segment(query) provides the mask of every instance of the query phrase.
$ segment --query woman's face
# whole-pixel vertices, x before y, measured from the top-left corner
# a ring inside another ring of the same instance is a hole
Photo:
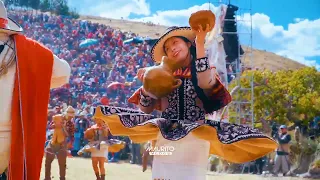
[[[189,65],[184,63],[189,63],[190,58],[190,54],[189,49],[191,45],[191,43],[188,43],[183,40],[183,39],[176,37],[172,37],[167,40],[164,45],[164,49],[168,58],[182,65]]]

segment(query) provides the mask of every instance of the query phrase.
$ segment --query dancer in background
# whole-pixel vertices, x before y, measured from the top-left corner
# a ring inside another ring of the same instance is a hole
[[[96,124],[95,124],[86,130],[85,133],[84,138],[88,140],[90,142],[85,147],[78,152],[79,155],[82,155],[84,151],[91,152],[92,166],[96,176],[97,180],[104,180],[105,178],[105,173],[106,175],[104,164],[106,160],[106,155],[108,152],[108,147],[107,143],[109,132],[108,128],[107,127],[102,120],[98,119],[95,118],[94,120]]]
[[[53,116],[51,126],[50,124],[50,129],[53,129],[53,134],[52,138],[46,147],[45,152],[46,152],[45,157],[46,155],[45,164],[45,180],[51,180],[51,165],[54,159],[57,157],[59,166],[59,170],[60,180],[65,180],[66,178],[66,165],[68,154],[68,149],[72,149],[74,138],[75,127],[74,126],[73,119],[75,116],[75,111],[73,107],[69,106],[64,114],[60,114]]]

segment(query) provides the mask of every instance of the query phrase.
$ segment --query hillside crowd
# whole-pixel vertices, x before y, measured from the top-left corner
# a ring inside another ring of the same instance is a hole
[[[93,122],[91,119],[93,107],[100,105],[111,105],[124,107],[135,108],[132,104],[125,102],[129,97],[137,88],[141,86],[141,82],[135,78],[137,70],[139,68],[153,65],[153,61],[149,55],[150,46],[146,43],[134,44],[124,44],[123,41],[137,36],[133,33],[120,31],[104,25],[81,20],[77,20],[62,16],[52,16],[42,13],[33,13],[29,11],[19,10],[9,11],[9,15],[22,26],[27,37],[37,40],[53,51],[58,57],[65,60],[70,64],[72,71],[69,84],[57,89],[52,90],[49,106],[48,125],[51,121],[52,115],[63,112],[69,106],[76,108],[76,118],[75,125],[77,131],[81,131],[81,135]],[[83,48],[79,47],[80,43],[87,39],[97,39],[99,43]]]

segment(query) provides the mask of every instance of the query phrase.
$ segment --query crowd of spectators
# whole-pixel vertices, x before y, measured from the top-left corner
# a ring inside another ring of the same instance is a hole
[[[122,32],[105,25],[94,23],[88,21],[72,19],[67,17],[59,16],[52,16],[41,13],[34,14],[29,11],[12,11],[8,14],[19,23],[23,27],[25,35],[42,43],[54,52],[58,57],[67,61],[72,68],[72,73],[69,84],[63,87],[56,89],[51,92],[50,108],[60,109],[64,107],[64,103],[72,106],[77,109],[79,114],[88,107],[95,106],[100,104],[126,107],[130,107],[130,104],[126,103],[126,99],[141,85],[135,77],[138,68],[153,65],[153,61],[149,55],[150,46],[146,43],[134,44],[124,44],[123,41],[136,36],[134,33],[126,32]],[[84,48],[80,48],[79,44],[86,39],[96,39],[99,43]]]
[[[70,64],[72,71],[69,83],[62,87],[51,91],[51,98],[49,104],[48,124],[50,123],[52,115],[62,112],[70,105],[76,109],[76,116],[75,121],[76,131],[82,133],[93,123],[91,119],[93,108],[99,105],[111,105],[132,108],[136,108],[131,104],[126,102],[129,97],[137,88],[141,86],[141,82],[135,78],[137,69],[148,66],[152,66],[153,62],[149,53],[151,47],[145,42],[134,44],[130,44],[122,43],[126,40],[137,36],[136,34],[128,32],[122,32],[109,26],[90,22],[91,21],[78,20],[62,16],[55,16],[43,13],[36,13],[24,10],[13,10],[9,12],[9,16],[19,23],[23,27],[25,35],[40,42],[50,49],[60,58],[65,60]],[[99,42],[86,47],[80,47],[80,43],[87,39],[94,39]]]
[[[105,25],[93,23],[86,21],[73,19],[61,16],[51,16],[46,14],[40,13],[35,14],[28,11],[10,11],[9,15],[19,23],[23,28],[26,36],[39,41],[52,50],[58,57],[68,61],[72,69],[72,73],[69,84],[51,91],[50,108],[58,111],[68,105],[70,105],[77,109],[79,115],[89,107],[99,105],[99,104],[120,106],[133,108],[130,104],[126,103],[126,99],[142,84],[135,77],[138,68],[153,65],[153,61],[149,55],[150,46],[146,43],[134,44],[124,44],[123,41],[136,36],[134,33],[126,32],[122,32]],[[97,39],[99,43],[85,48],[80,48],[79,44],[86,39]]]

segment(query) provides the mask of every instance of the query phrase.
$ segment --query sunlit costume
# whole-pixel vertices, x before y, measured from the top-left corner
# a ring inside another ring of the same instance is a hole
[[[59,167],[59,170],[60,180],[65,180],[66,178],[66,165],[68,153],[68,149],[72,148],[73,141],[75,129],[74,120],[75,114],[75,110],[73,107],[69,106],[64,114],[60,114],[53,116],[52,121],[50,125],[50,129],[53,129],[53,134],[52,138],[46,147],[45,152],[46,159],[45,160],[45,180],[51,180],[51,165],[54,159],[57,158]]]
[[[7,17],[7,12],[2,1],[0,1],[0,71],[0,174],[3,174],[7,168],[6,175],[9,180],[17,180],[26,179],[28,180],[39,179],[46,138],[47,114],[49,100],[50,88],[55,88],[63,85],[68,82],[70,74],[70,67],[67,62],[58,58],[48,49],[39,43],[22,35],[22,28],[12,20]]]
[[[104,120],[107,124],[112,134],[117,136],[122,135],[129,136],[132,141],[137,143],[156,140],[155,147],[175,147],[172,156],[154,156],[152,168],[152,179],[189,180],[206,180],[207,164],[209,154],[215,154],[230,162],[243,163],[257,159],[273,151],[277,148],[276,142],[258,131],[249,127],[206,119],[205,115],[219,110],[227,105],[231,102],[231,97],[229,93],[221,82],[219,77],[210,65],[210,59],[214,53],[209,53],[209,56],[197,59],[193,59],[190,66],[176,70],[173,75],[182,81],[181,86],[173,91],[168,95],[160,99],[154,99],[152,95],[147,95],[141,86],[127,101],[143,107],[154,105],[155,109],[162,112],[161,118],[156,118],[151,115],[138,110],[107,106],[99,106],[95,111],[95,116]],[[165,54],[164,49],[164,43],[171,37],[181,37],[189,42],[194,42],[195,38],[195,34],[190,27],[172,27],[160,37],[151,50],[153,60],[159,62]],[[207,73],[212,75],[199,78],[201,73]],[[216,81],[211,81],[214,77]],[[206,48],[210,49],[210,45]]]
[[[84,138],[88,140],[90,142],[88,144],[84,146],[81,150],[78,151],[78,155],[81,155],[86,152],[91,154],[92,164],[97,180],[105,180],[106,171],[105,170],[104,164],[106,161],[106,156],[108,152],[118,152],[124,148],[125,146],[125,142],[113,139],[108,139],[109,133],[108,127],[104,124],[102,120],[97,118],[94,118],[96,124],[95,124],[86,130],[84,134]]]

